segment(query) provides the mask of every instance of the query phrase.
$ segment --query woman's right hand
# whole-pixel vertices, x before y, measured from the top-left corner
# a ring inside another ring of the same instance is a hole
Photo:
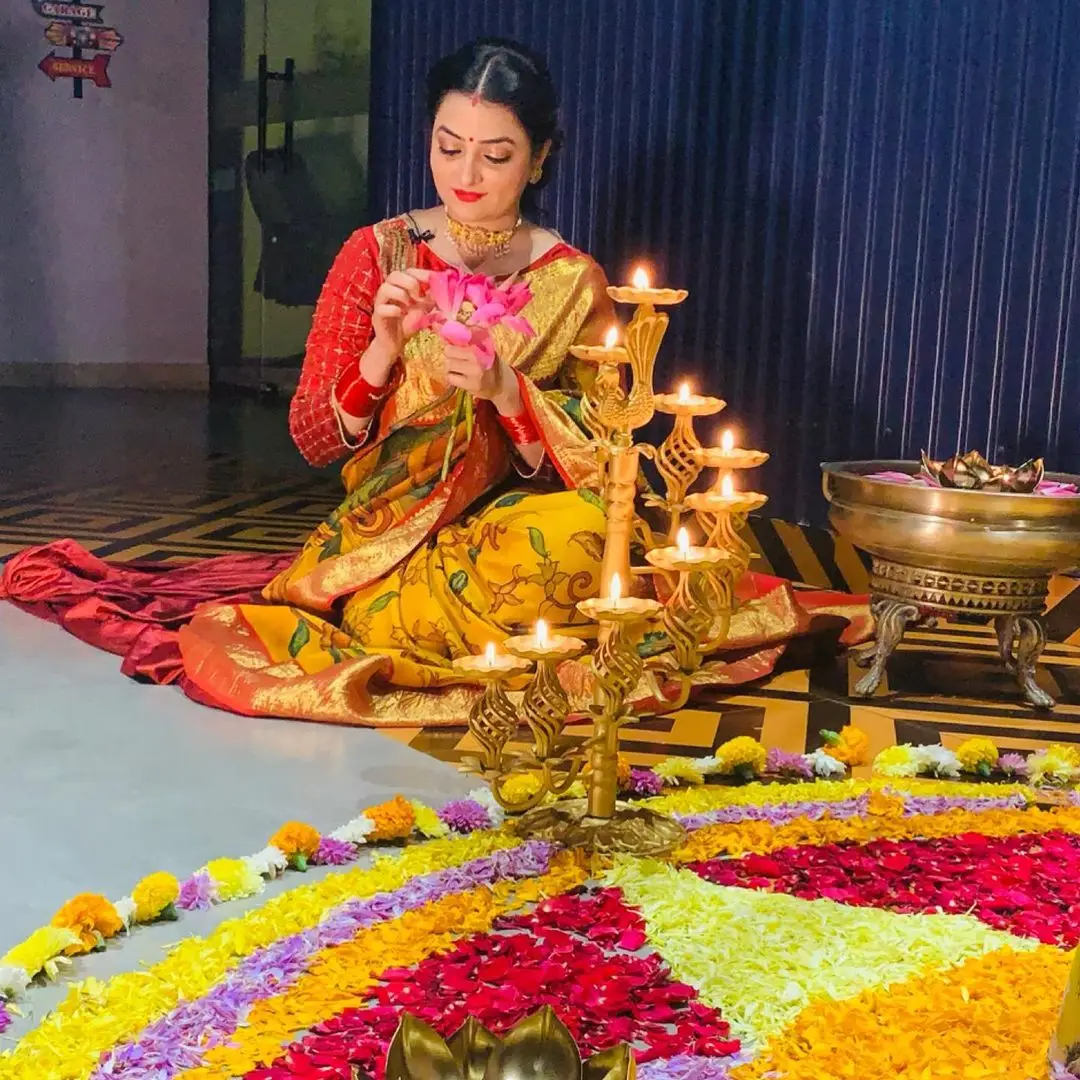
[[[372,313],[373,344],[382,358],[386,360],[388,370],[398,358],[410,333],[406,320],[409,315],[421,315],[432,306],[426,290],[430,271],[416,268],[392,272],[381,284],[374,297]]]

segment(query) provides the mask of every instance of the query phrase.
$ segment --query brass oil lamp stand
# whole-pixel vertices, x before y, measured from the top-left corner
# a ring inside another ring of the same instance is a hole
[[[613,301],[636,306],[621,346],[614,330],[602,346],[573,346],[573,356],[598,366],[594,387],[582,403],[582,416],[593,437],[600,486],[606,501],[607,530],[601,566],[600,595],[578,603],[578,611],[598,627],[597,643],[589,658],[594,677],[591,736],[581,745],[568,745],[562,734],[572,709],[558,680],[558,666],[585,653],[585,641],[550,633],[541,620],[533,634],[507,640],[504,654],[462,658],[455,669],[486,684],[473,708],[468,726],[482,752],[462,764],[489,779],[495,799],[509,812],[522,814],[515,824],[519,834],[603,853],[660,854],[674,849],[684,839],[684,829],[670,818],[618,800],[619,730],[634,718],[629,705],[649,671],[677,687],[675,696],[663,699],[664,712],[684,705],[705,655],[725,641],[734,604],[734,588],[753,555],[739,534],[748,514],[766,502],[764,494],[734,491],[730,473],[762,464],[768,454],[736,448],[726,434],[719,447],[703,447],[694,431],[693,418],[713,415],[725,407],[721,399],[691,394],[685,383],[676,394],[654,394],[654,366],[669,319],[656,308],[680,304],[688,294],[683,290],[653,288],[639,269],[632,285],[608,288]],[[646,528],[648,567],[631,566],[631,542],[635,534],[640,456],[654,460],[665,485],[665,497],[645,496],[669,517],[664,544],[657,543]],[[673,430],[659,447],[634,442],[634,432],[650,422],[657,410],[674,416]],[[671,643],[671,652],[646,663],[638,646],[649,629],[661,629]],[[517,753],[508,748],[521,718],[532,734],[531,748]],[[687,494],[706,467],[721,470],[712,490]],[[633,595],[635,581],[652,575],[657,599]],[[586,798],[556,800],[580,778],[586,784]],[[511,701],[508,683],[528,680],[518,709]],[[529,773],[534,778],[524,794],[516,798],[512,778]],[[685,521],[691,521],[704,543],[693,545]],[[630,367],[629,389],[623,389],[622,367]]]

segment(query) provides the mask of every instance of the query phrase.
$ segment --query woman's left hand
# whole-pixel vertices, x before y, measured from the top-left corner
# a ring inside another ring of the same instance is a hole
[[[479,362],[473,349],[467,346],[455,346],[445,342],[444,347],[447,383],[465,391],[475,398],[492,402],[502,415],[517,415],[521,405],[519,388],[513,370],[498,356],[491,367],[485,369]]]

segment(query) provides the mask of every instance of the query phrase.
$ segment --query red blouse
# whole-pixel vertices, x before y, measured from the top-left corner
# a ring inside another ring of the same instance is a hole
[[[297,389],[290,406],[289,421],[290,434],[303,457],[314,466],[326,466],[349,452],[331,401],[332,389],[348,366],[358,361],[373,339],[371,316],[374,296],[383,280],[378,243],[373,226],[367,226],[354,233],[340,251],[326,279],[315,310]],[[415,265],[423,269],[444,270],[449,266],[422,241],[414,245]],[[533,269],[577,251],[561,241],[529,266]]]

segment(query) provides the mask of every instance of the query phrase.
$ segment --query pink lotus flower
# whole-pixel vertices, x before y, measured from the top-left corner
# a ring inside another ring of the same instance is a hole
[[[411,332],[430,327],[446,342],[461,347],[473,347],[480,365],[488,369],[495,363],[495,350],[490,330],[498,324],[529,337],[536,336],[533,327],[520,313],[532,297],[528,283],[517,282],[500,285],[485,275],[466,273],[454,267],[444,271],[432,273],[428,280],[428,295],[432,305],[429,310],[410,319],[407,328]]]

